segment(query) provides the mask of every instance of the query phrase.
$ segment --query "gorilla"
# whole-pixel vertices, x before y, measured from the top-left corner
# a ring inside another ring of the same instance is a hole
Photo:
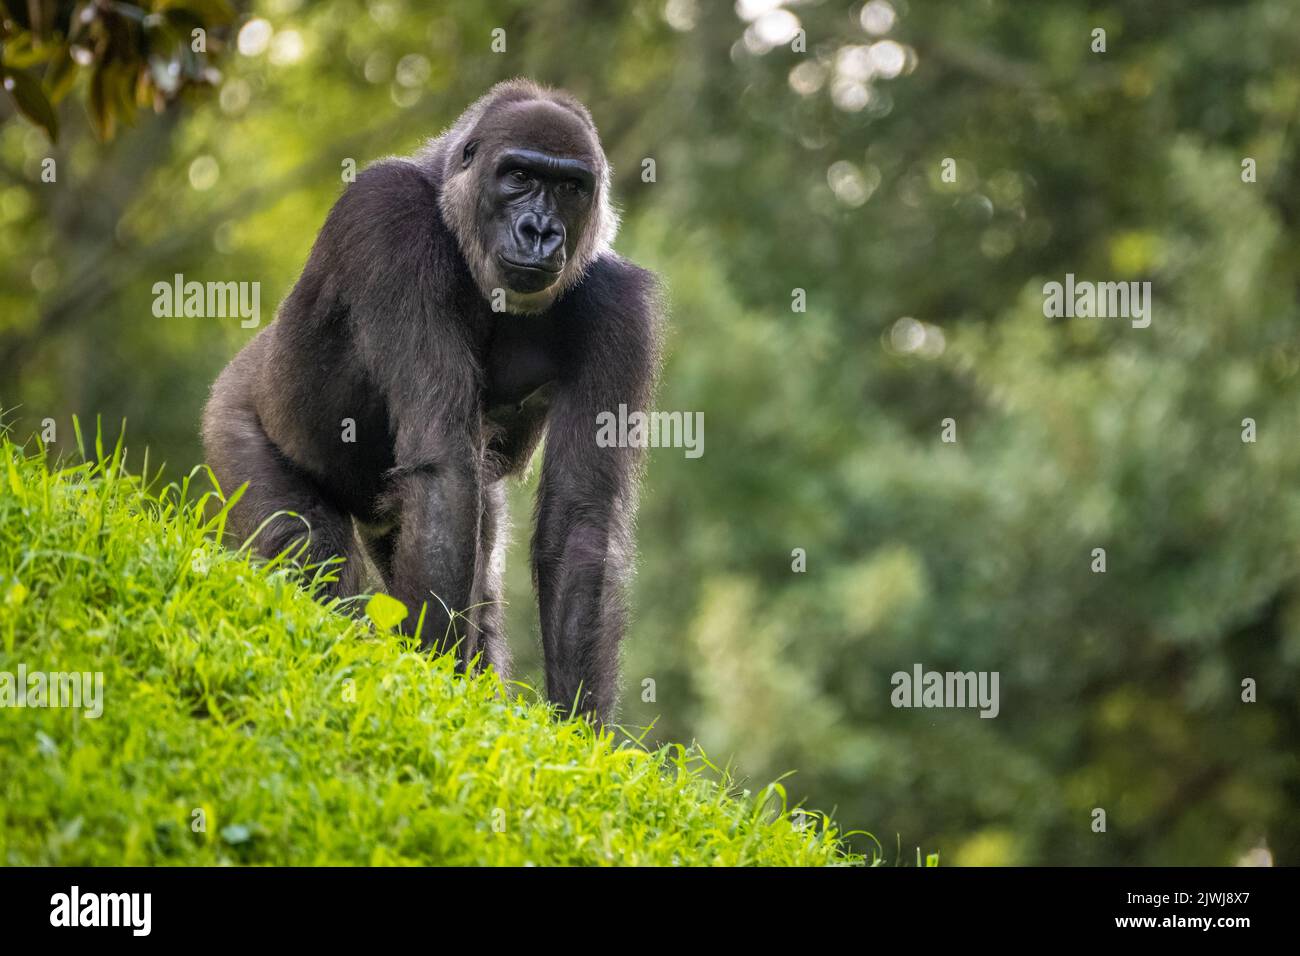
[[[345,559],[325,597],[352,596],[365,588],[368,555],[386,590],[410,609],[402,630],[421,635],[422,648],[456,653],[458,668],[491,666],[508,677],[509,655],[502,628],[501,583],[507,537],[504,479],[522,473],[545,435],[532,550],[548,697],[565,712],[608,721],[617,703],[619,646],[626,616],[623,594],[634,548],[632,530],[641,465],[639,449],[598,446],[596,415],[619,408],[648,411],[658,373],[662,312],[658,280],[610,250],[619,223],[610,201],[610,168],[588,110],[574,96],[520,79],[498,84],[413,157],[380,160],[359,174],[330,211],[297,282],[271,322],[237,354],[214,383],[201,425],[206,457],[224,494],[248,485],[229,512],[226,530],[267,558],[295,548],[310,562]]]

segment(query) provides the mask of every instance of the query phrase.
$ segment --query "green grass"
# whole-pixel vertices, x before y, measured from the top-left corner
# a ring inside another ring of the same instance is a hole
[[[0,672],[104,672],[103,716],[68,708],[0,708],[0,864],[73,865],[189,864],[823,865],[863,862],[845,851],[832,821],[811,813],[815,826],[795,827],[780,784],[739,795],[698,751],[674,745],[650,753],[618,731],[595,732],[583,722],[557,720],[534,691],[487,675],[470,679],[454,676],[449,659],[418,654],[409,643],[330,610],[303,593],[300,573],[287,560],[259,563],[211,544],[224,516],[189,481],[156,490],[126,469],[121,445],[73,467],[50,468],[42,451],[0,437]]]

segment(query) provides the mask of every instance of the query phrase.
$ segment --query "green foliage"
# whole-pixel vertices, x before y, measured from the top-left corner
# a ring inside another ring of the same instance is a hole
[[[1107,4],[1087,17],[1070,4],[912,5],[889,35],[916,52],[915,70],[892,80],[873,79],[870,106],[856,113],[834,104],[836,50],[870,41],[837,3],[796,7],[815,56],[778,48],[718,70],[688,118],[697,131],[684,189],[668,188],[635,235],[652,243],[674,290],[675,344],[660,405],[705,409],[710,448],[698,468],[660,452],[649,471],[632,673],[657,676],[661,705],[631,701],[632,720],[662,712],[664,733],[691,729],[751,772],[798,764],[803,792],[831,794],[842,812],[941,851],[948,863],[1230,863],[1261,842],[1288,863],[1300,858],[1300,764],[1290,743],[1300,732],[1300,344],[1296,247],[1300,31],[1288,3],[1198,4],[1196,16],[1174,18],[1152,6]],[[1066,275],[1152,281],[1156,305],[1152,329],[1107,320],[1050,322],[1042,317],[1042,283]],[[889,676],[918,662],[940,670],[999,670],[1004,710],[992,721],[969,712],[896,710],[888,704]],[[830,171],[845,162],[872,190],[867,198],[834,192]],[[925,349],[899,347],[895,325],[908,318],[926,325]],[[797,92],[789,71],[813,62],[821,85]],[[1093,19],[1111,32],[1107,56],[1087,52]],[[1255,444],[1240,440],[1245,417],[1270,424]],[[1108,808],[1109,833],[1087,828],[1092,807]],[[793,287],[808,289],[808,313],[788,311]],[[958,420],[958,444],[939,442],[941,419]],[[791,572],[791,548],[807,549],[808,572]],[[1091,572],[1092,548],[1107,548],[1108,572]],[[1259,160],[1259,182],[1242,181],[1244,156]],[[944,157],[958,159],[957,183],[939,178]],[[1258,701],[1242,702],[1243,679],[1259,681]]]
[[[87,108],[100,140],[112,140],[120,124],[133,122],[138,107],[151,106],[159,113],[189,86],[212,85],[221,78],[211,63],[225,45],[214,29],[231,24],[236,12],[230,0],[155,0],[151,2],[69,3],[56,0],[22,0],[11,4],[0,3],[0,77],[18,112],[45,131],[51,141],[57,140],[59,127],[55,105],[71,90],[81,70],[87,71]],[[43,67],[43,77],[37,77],[36,68]]]
[[[749,799],[716,782],[702,753],[675,745],[652,752],[581,722],[561,721],[526,688],[502,685],[492,674],[467,680],[454,675],[451,657],[432,658],[322,606],[300,590],[300,573],[282,559],[261,566],[211,545],[226,509],[208,518],[188,479],[154,494],[125,469],[124,449],[97,447],[91,463],[53,470],[5,438],[0,441],[4,472],[0,511],[0,672],[103,672],[102,716],[71,708],[0,709],[0,862],[7,864],[434,864],[823,865],[861,862],[841,852],[838,832],[827,818],[788,809],[779,783]],[[795,812],[822,823],[799,830],[790,821]]]

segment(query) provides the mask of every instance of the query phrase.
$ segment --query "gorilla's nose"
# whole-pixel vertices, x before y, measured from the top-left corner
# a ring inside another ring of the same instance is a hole
[[[515,232],[520,251],[528,256],[531,261],[526,264],[555,265],[554,260],[562,256],[565,239],[565,230],[562,221],[557,217],[549,215],[541,216],[528,211],[516,221]]]

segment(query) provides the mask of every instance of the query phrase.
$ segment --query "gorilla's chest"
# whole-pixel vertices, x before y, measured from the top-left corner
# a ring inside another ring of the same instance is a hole
[[[484,405],[490,414],[503,407],[516,408],[537,391],[557,377],[559,368],[552,320],[543,317],[505,314],[497,317],[493,334],[489,342],[485,361],[486,389]]]

